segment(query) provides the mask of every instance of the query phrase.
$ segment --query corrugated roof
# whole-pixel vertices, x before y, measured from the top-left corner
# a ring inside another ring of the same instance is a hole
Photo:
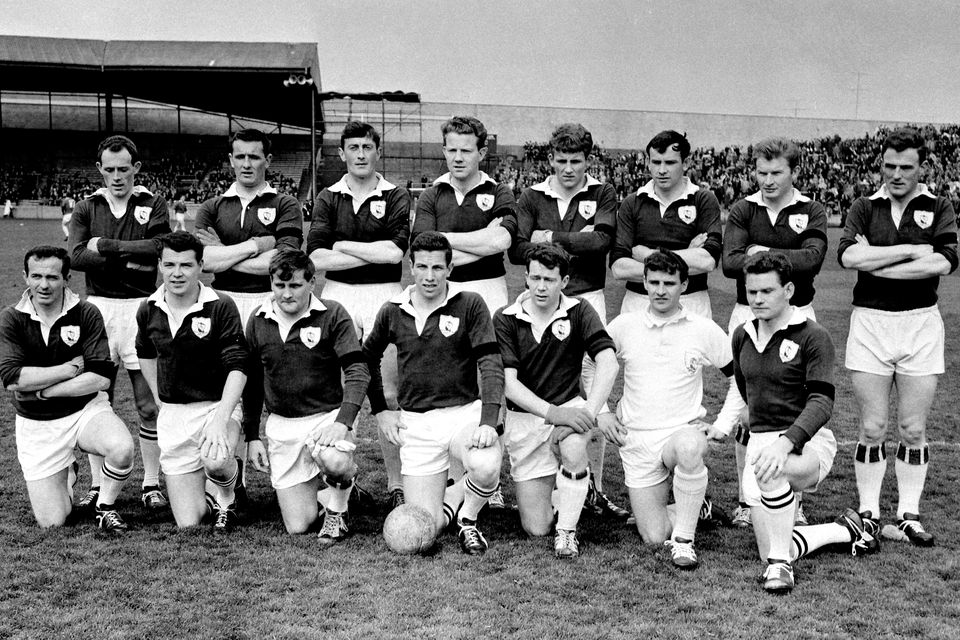
[[[68,65],[90,67],[101,67],[106,42],[97,40],[46,38],[19,36],[0,36],[0,63]]]
[[[318,71],[314,78],[319,76],[316,43],[230,42],[140,41],[107,41],[103,59],[104,67],[220,68],[225,69],[301,71],[308,69]]]

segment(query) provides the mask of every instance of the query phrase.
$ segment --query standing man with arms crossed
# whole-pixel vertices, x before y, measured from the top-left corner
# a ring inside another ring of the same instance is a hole
[[[348,500],[357,469],[353,455],[352,428],[369,384],[369,374],[351,318],[339,303],[313,296],[315,265],[303,251],[282,250],[275,255],[269,267],[273,294],[249,319],[246,335],[250,353],[247,383],[244,394],[244,421],[250,462],[260,471],[269,471],[288,533],[306,533],[319,518],[317,495],[321,476],[330,489],[330,499],[319,538],[323,544],[333,544],[349,535],[347,516]],[[259,439],[259,418],[265,400],[268,413],[265,429],[267,448]]]
[[[411,239],[424,231],[437,231],[446,236],[453,250],[453,270],[449,278],[460,285],[462,290],[478,293],[485,302],[491,315],[509,302],[502,253],[511,247],[517,230],[516,203],[513,194],[507,186],[498,183],[479,168],[487,153],[487,132],[482,122],[470,116],[455,116],[442,125],[443,146],[448,172],[437,179],[419,198]],[[492,507],[503,508],[505,503],[499,486],[490,501]]]
[[[846,363],[860,410],[860,434],[854,457],[861,514],[872,533],[880,531],[880,489],[886,469],[886,445],[889,397],[895,384],[898,398],[898,442],[895,465],[898,488],[897,526],[914,545],[932,547],[935,538],[921,525],[919,505],[929,463],[926,421],[935,396],[939,375],[944,372],[944,326],[937,306],[939,278],[958,268],[956,215],[948,199],[934,196],[920,180],[928,152],[923,139],[915,129],[906,128],[892,131],[881,146],[881,169],[885,183],[874,195],[857,199],[849,212],[838,251],[841,266],[858,271],[846,350]]]
[[[170,231],[166,201],[134,183],[141,166],[137,147],[128,137],[112,136],[103,140],[98,147],[96,165],[104,180],[104,187],[76,205],[70,226],[70,248],[73,266],[76,270],[85,272],[87,300],[98,308],[102,314],[112,359],[127,370],[139,419],[139,441],[144,470],[141,500],[148,509],[162,509],[169,504],[160,487],[160,469],[156,427],[157,411],[153,396],[141,372],[135,349],[136,329],[136,313],[141,301],[155,291],[157,283],[158,236]],[[97,494],[102,485],[101,468],[104,462],[99,456],[90,455],[92,486],[80,503],[80,507],[91,507],[98,501]],[[111,397],[116,378],[111,381]]]
[[[96,524],[105,531],[124,531],[127,526],[113,505],[133,467],[134,447],[129,431],[112,410],[105,393],[115,373],[100,312],[67,288],[70,261],[65,249],[41,245],[26,252],[23,273],[27,288],[17,304],[0,311],[0,380],[11,395],[15,410],[16,446],[31,505],[39,527],[62,526],[70,515],[77,468],[74,448],[102,455],[102,482],[95,506]]]
[[[744,322],[754,319],[746,295],[743,267],[746,260],[756,253],[773,250],[788,257],[793,269],[794,294],[791,303],[806,317],[816,320],[812,302],[815,293],[814,278],[819,272],[826,254],[827,242],[827,220],[824,208],[800,193],[793,185],[799,171],[800,151],[796,144],[786,138],[769,138],[756,144],[753,149],[756,165],[757,192],[735,203],[730,212],[724,233],[722,263],[724,275],[737,281],[737,299],[728,326],[729,335]],[[735,526],[750,527],[750,511],[743,498],[742,481],[749,430],[739,424],[735,438],[735,446],[738,481],[739,503],[732,520]],[[801,496],[798,492],[797,524],[808,524],[803,514]],[[713,433],[719,438],[730,434]]]
[[[244,371],[248,353],[237,308],[231,298],[200,283],[204,249],[199,240],[189,233],[180,231],[163,236],[159,267],[164,284],[142,303],[137,313],[137,351],[143,373],[160,407],[158,418],[158,441],[172,509],[176,523],[180,528],[197,525],[215,511],[214,532],[225,533],[232,529],[235,522],[235,489],[238,482],[239,462],[234,454],[240,432],[238,407],[246,377]],[[205,494],[205,484],[208,480],[215,495]]]
[[[832,431],[824,427],[831,417],[834,398],[834,346],[826,330],[789,303],[795,291],[789,259],[775,250],[750,257],[744,265],[746,295],[755,318],[736,328],[731,339],[737,393],[728,393],[727,401],[736,416],[746,404],[751,435],[747,446],[743,485],[744,497],[750,507],[760,559],[766,563],[762,580],[765,591],[784,594],[794,588],[793,561],[829,544],[850,544],[853,556],[870,554],[880,550],[878,541],[854,509],[845,509],[833,523],[797,527],[795,491],[814,491],[831,470],[837,447]]]
[[[548,536],[554,521],[552,493],[555,486],[557,514],[554,548],[556,558],[573,558],[580,555],[576,529],[589,489],[589,471],[587,449],[599,412],[604,409],[618,372],[614,346],[595,310],[582,299],[567,297],[560,292],[569,284],[569,256],[558,244],[537,243],[526,252],[527,288],[514,303],[495,313],[494,325],[503,361],[508,409],[506,416],[504,439],[511,461],[511,473],[515,483],[522,527],[531,536]],[[581,371],[587,355],[598,363],[585,400],[580,397]]]
[[[503,367],[489,312],[480,295],[462,290],[460,286],[447,280],[452,270],[453,251],[444,235],[436,232],[423,232],[414,239],[409,250],[414,284],[385,304],[363,346],[371,374],[369,398],[379,426],[400,449],[405,501],[423,507],[434,516],[438,532],[456,517],[461,549],[469,555],[483,554],[489,545],[477,527],[477,515],[499,484],[502,450],[497,425],[503,394]],[[381,356],[389,342],[397,346],[399,371],[398,412],[387,410],[379,377]]]
[[[386,301],[402,292],[401,279],[403,257],[409,242],[410,197],[407,191],[386,181],[376,170],[380,154],[380,135],[371,125],[359,122],[348,122],[341,136],[339,152],[348,172],[337,183],[321,191],[315,203],[306,249],[318,271],[324,272],[323,298],[341,303],[352,319],[358,337],[361,341],[369,334],[380,308]],[[392,508],[404,503],[399,450],[378,428],[378,434],[387,474],[387,487]],[[386,399],[391,409],[396,409],[397,372],[395,348],[391,346],[385,356],[381,372]]]
[[[245,129],[231,135],[229,159],[237,180],[224,193],[202,203],[195,217],[195,233],[204,245],[204,271],[214,273],[213,288],[230,296],[236,303],[244,328],[250,316],[270,294],[270,281],[267,274],[270,261],[279,248],[300,249],[303,239],[303,225],[301,208],[296,198],[278,192],[266,182],[266,173],[272,159],[270,139],[261,130]],[[241,444],[238,451],[241,456],[241,503],[246,498],[242,471],[245,458],[245,444]]]
[[[616,190],[610,185],[601,183],[586,173],[593,149],[593,137],[581,124],[562,124],[551,135],[549,159],[555,173],[541,183],[525,189],[517,204],[517,236],[508,256],[514,264],[526,264],[526,255],[541,243],[554,242],[570,253],[569,281],[564,290],[565,295],[579,297],[590,304],[597,313],[602,324],[606,326],[606,304],[604,293],[606,270],[606,256],[615,234],[617,203]],[[603,467],[605,438],[595,431],[589,445],[591,480],[586,505],[595,512],[626,519],[629,513],[611,501],[603,491]],[[596,364],[586,356],[582,370],[583,391],[588,393],[592,385]]]
[[[643,284],[645,259],[659,248],[673,251],[687,264],[690,278],[681,302],[688,312],[712,319],[712,312],[707,287],[707,274],[715,268],[721,256],[721,229],[719,201],[709,189],[700,188],[685,176],[691,147],[687,137],[668,129],[656,135],[646,146],[651,180],[622,202],[617,215],[616,240],[610,256],[611,270],[615,278],[627,281],[627,290],[622,303],[621,313],[645,309],[649,304]]]

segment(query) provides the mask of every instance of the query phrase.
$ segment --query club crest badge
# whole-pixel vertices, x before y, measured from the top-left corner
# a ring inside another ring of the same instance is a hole
[[[191,328],[194,333],[197,337],[202,339],[208,335],[210,331],[210,325],[211,323],[210,318],[204,317],[196,317],[192,319]]]
[[[921,229],[926,229],[930,227],[934,218],[934,214],[932,211],[922,210],[916,210],[913,215],[916,223]]]
[[[151,207],[145,206],[136,206],[134,209],[134,217],[140,225],[146,224],[150,217],[152,211]]]
[[[300,338],[303,344],[308,348],[312,349],[318,344],[321,337],[321,327],[304,327],[300,329]]]
[[[799,345],[791,340],[784,340],[781,344],[779,354],[781,361],[785,363],[790,362],[797,354],[799,350]]]
[[[551,324],[551,329],[554,336],[559,340],[565,340],[570,335],[571,327],[570,319],[560,319]]]
[[[791,229],[799,234],[805,230],[808,224],[808,214],[793,214],[788,217],[788,223]]]
[[[494,203],[494,195],[490,194],[478,194],[476,197],[477,206],[484,212],[489,211],[493,207]]]
[[[442,335],[449,338],[456,333],[460,325],[460,319],[456,317],[447,315],[440,315],[438,327]]]
[[[678,207],[678,216],[685,224],[692,224],[696,219],[697,214],[695,205],[686,205]]]
[[[65,326],[61,326],[60,331],[60,340],[68,346],[74,346],[78,341],[80,337],[80,327],[76,325],[67,325]]]
[[[578,212],[581,217],[585,219],[589,219],[595,215],[596,209],[596,201],[584,201],[579,203],[578,208]]]
[[[691,374],[696,374],[702,367],[703,359],[700,353],[695,351],[685,351],[683,355],[684,365],[687,372]]]
[[[258,218],[263,225],[268,225],[274,222],[276,215],[276,208],[259,208],[257,214]]]
[[[382,219],[386,212],[386,201],[375,201],[370,203],[370,211],[372,216],[377,219]]]

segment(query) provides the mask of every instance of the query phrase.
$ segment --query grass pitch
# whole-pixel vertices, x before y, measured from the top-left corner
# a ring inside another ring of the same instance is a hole
[[[12,409],[5,400],[0,411],[0,638],[506,638],[837,638],[959,638],[960,626],[957,501],[960,488],[957,439],[958,306],[957,277],[948,277],[941,284],[941,309],[947,328],[947,367],[929,423],[932,462],[922,505],[925,522],[937,538],[937,546],[926,550],[888,541],[879,555],[863,558],[828,552],[799,562],[794,594],[778,598],[765,594],[755,580],[761,567],[750,530],[718,529],[697,534],[702,567],[688,574],[673,570],[663,550],[644,546],[628,526],[585,516],[581,523],[582,557],[569,563],[552,559],[552,540],[525,538],[514,511],[488,513],[480,519],[492,546],[484,558],[463,557],[453,537],[442,536],[439,551],[427,557],[402,557],[389,553],[379,533],[385,510],[353,520],[355,536],[331,549],[320,549],[313,536],[286,536],[267,476],[251,471],[250,491],[255,507],[244,515],[243,526],[227,538],[215,538],[206,530],[176,531],[171,514],[148,514],[139,504],[139,464],[118,505],[134,529],[121,537],[104,536],[90,522],[53,531],[39,531],[33,520],[15,453]],[[833,429],[842,444],[832,472],[818,494],[806,496],[805,506],[812,522],[830,521],[845,506],[857,507],[852,455],[857,415],[847,373],[840,363]],[[14,303],[22,291],[21,256],[30,245],[61,242],[57,221],[1,221],[0,226],[0,304]],[[820,321],[831,331],[842,363],[854,274],[840,269],[835,260],[839,230],[831,230],[829,252],[815,302]],[[722,506],[733,507],[736,499],[733,447],[728,443],[710,445],[711,494]],[[358,437],[362,481],[380,500],[385,498],[373,421],[364,413]],[[715,317],[724,328],[735,298],[732,284],[718,272],[710,276]],[[622,504],[627,504],[616,448],[608,447],[605,488]],[[135,415],[126,378],[120,374],[117,410],[134,432]],[[714,413],[721,403],[724,384],[716,372],[708,373],[707,405]],[[895,480],[890,462],[882,502],[887,521],[895,507]],[[607,289],[610,317],[618,311],[623,285],[612,281]],[[509,276],[514,293],[522,286],[522,274],[514,268]],[[73,288],[82,293],[82,274],[75,274]],[[506,497],[512,499],[512,484],[504,473]]]

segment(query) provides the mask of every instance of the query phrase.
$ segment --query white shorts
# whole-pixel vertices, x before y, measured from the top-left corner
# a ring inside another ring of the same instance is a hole
[[[296,418],[289,418],[272,414],[268,415],[265,425],[265,433],[270,464],[270,473],[271,483],[274,489],[286,489],[310,481],[322,472],[304,445],[308,435],[313,429],[334,424],[338,411],[331,412]]]
[[[323,287],[321,297],[341,303],[352,319],[358,338],[362,341],[372,329],[379,311],[385,302],[403,291],[401,283],[347,284],[327,279]]]
[[[108,298],[100,296],[90,296],[86,299],[99,309],[103,318],[105,329],[107,335],[111,358],[116,364],[121,364],[128,370],[139,370],[140,366],[135,346],[137,331],[136,315],[143,298]]]
[[[601,288],[600,290],[589,291],[576,295],[589,303],[592,308],[597,312],[604,327],[607,327],[606,304],[604,292]]]
[[[733,308],[728,325],[728,334],[732,336],[735,329],[746,322],[752,321],[755,317],[749,305],[745,305],[737,303]],[[795,307],[801,314],[808,319],[816,321],[816,315],[811,303],[803,306]]]
[[[509,303],[508,292],[505,276],[501,276],[496,278],[463,282],[456,283],[464,290],[476,293],[482,296],[490,312],[491,316],[500,308],[505,306]]]
[[[829,473],[837,452],[837,442],[831,430],[827,428],[822,428],[803,446],[803,453],[813,452],[818,459],[819,469],[817,484],[811,488],[804,488],[803,493],[814,493]],[[761,502],[761,494],[752,464],[745,464],[742,482],[742,489],[745,502],[751,506],[759,506]],[[746,449],[746,460],[750,460],[752,456],[778,439],[782,431],[775,432],[751,433]]]
[[[548,476],[554,476],[558,470],[559,462],[551,449],[550,440],[555,425],[546,424],[544,419],[529,413],[507,410],[503,438],[509,457],[511,469],[511,476],[515,482],[520,482]],[[560,406],[566,407],[585,407],[586,401],[579,397]]]
[[[680,303],[688,313],[707,318],[712,320],[712,309],[708,291],[700,291],[680,296]],[[627,290],[622,301],[621,310],[621,314],[638,311],[645,311],[649,306],[649,299],[647,295],[637,293],[633,291]]]
[[[435,409],[421,413],[404,411],[400,411],[400,438],[402,443],[400,448],[401,472],[407,476],[430,476],[449,470],[450,449],[453,438],[465,427],[480,425],[482,402],[478,400],[466,405]]]
[[[663,451],[668,441],[680,429],[689,426],[685,424],[680,427],[671,427],[659,429],[628,429],[624,446],[620,447],[620,455],[624,470],[624,477],[625,485],[629,488],[646,488],[655,486],[666,480],[669,476],[670,470],[663,464]]]
[[[213,417],[220,404],[220,401],[200,401],[186,404],[163,403],[160,408],[157,421],[157,439],[160,450],[160,464],[164,475],[180,475],[190,473],[203,468],[200,452],[200,438],[203,430]],[[234,410],[231,417],[239,423],[240,419],[239,405]]]
[[[272,298],[272,292],[257,292],[253,293],[247,292],[236,292],[217,290],[220,293],[228,295],[235,303],[238,309],[244,331],[246,331],[247,323],[251,315],[267,300]]]
[[[938,307],[935,305],[927,308],[896,312],[854,307],[850,319],[850,327],[846,347],[845,365],[847,369],[884,376],[902,375],[913,376],[935,375],[944,373],[944,326]]]
[[[105,412],[113,413],[106,393],[100,391],[89,403],[79,411],[59,419],[49,420],[35,420],[16,415],[15,420],[15,435],[18,459],[21,466],[24,478],[28,482],[40,480],[51,476],[72,465],[76,458],[74,452],[82,433],[95,417]]]

